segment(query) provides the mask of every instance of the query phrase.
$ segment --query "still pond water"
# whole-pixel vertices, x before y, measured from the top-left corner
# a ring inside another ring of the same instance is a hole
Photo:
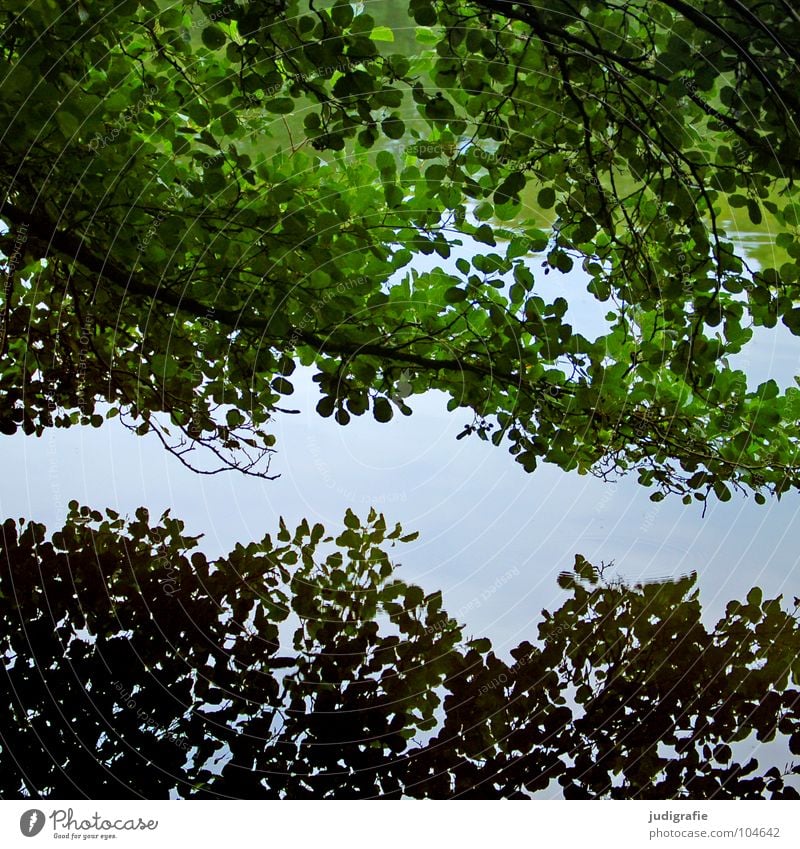
[[[38,439],[19,436],[4,440],[0,501],[1,516],[30,517],[55,529],[62,522],[70,498],[99,509],[109,506],[125,515],[145,504],[155,517],[167,508],[186,522],[188,533],[205,533],[204,548],[211,555],[227,552],[237,541],[256,539],[275,529],[280,515],[291,524],[305,517],[336,529],[347,506],[364,515],[371,505],[420,535],[417,541],[394,551],[404,577],[428,590],[443,589],[446,609],[466,624],[470,633],[490,636],[501,655],[522,640],[534,638],[541,609],[557,606],[562,595],[555,580],[579,552],[596,563],[614,561],[611,572],[633,582],[697,572],[706,614],[716,618],[730,598],[742,598],[752,585],[760,585],[767,595],[799,595],[796,534],[800,531],[800,501],[793,493],[760,507],[750,498],[736,496],[727,503],[711,501],[703,519],[701,505],[684,506],[675,498],[654,505],[632,475],[613,485],[545,465],[529,476],[505,451],[474,439],[454,439],[469,419],[466,411],[446,412],[444,396],[436,393],[409,399],[415,414],[378,425],[371,416],[355,417],[346,428],[313,412],[319,395],[309,375],[297,376],[294,401],[303,414],[277,418],[278,450],[272,468],[281,478],[266,482],[229,473],[212,477],[196,476],[163,451],[155,438],[136,438],[112,420],[99,429],[83,428],[53,431]],[[757,334],[747,349],[746,369],[754,386],[771,376],[786,387],[800,371],[800,344],[781,327]],[[588,336],[603,331],[605,307],[588,295],[579,273],[548,279],[548,288],[558,286],[569,301],[573,327]],[[740,232],[736,238],[752,260],[771,263],[771,236],[763,230],[759,233]]]

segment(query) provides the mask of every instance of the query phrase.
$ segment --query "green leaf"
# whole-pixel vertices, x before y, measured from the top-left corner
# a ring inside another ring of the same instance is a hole
[[[334,396],[325,396],[316,404],[316,409],[319,414],[324,417],[330,417],[333,413],[335,408],[336,400]]]
[[[421,44],[430,46],[435,45],[439,42],[440,36],[427,26],[420,26],[416,28],[415,35],[416,41]]]
[[[202,30],[201,39],[204,45],[209,49],[216,50],[222,47],[227,41],[227,36],[217,25],[209,25]]]
[[[538,192],[537,199],[537,205],[543,209],[549,209],[554,205],[556,196],[553,187],[545,187]]]
[[[447,289],[444,293],[444,300],[448,303],[459,303],[464,301],[467,299],[467,295],[466,291],[458,287],[453,286]]]
[[[800,335],[800,307],[794,307],[782,316],[782,323],[789,328],[794,335]]]
[[[293,99],[288,97],[280,97],[264,101],[264,108],[270,112],[280,114],[289,114],[293,112],[295,107]]]
[[[288,395],[293,394],[294,390],[293,385],[289,381],[282,377],[276,377],[271,384],[272,388],[281,395]],[[319,403],[317,409],[319,412]]]
[[[485,224],[478,227],[472,237],[477,241],[492,246],[496,245],[493,229],[489,225]]]
[[[747,603],[754,607],[761,607],[763,599],[763,593],[760,587],[753,587],[747,595]]]
[[[343,0],[337,0],[331,11],[331,15],[332,19],[337,26],[344,28],[348,27],[353,20],[354,14],[351,3]]]
[[[346,511],[344,519],[344,523],[346,527],[352,530],[360,529],[360,522],[357,516],[353,512],[349,507]]]
[[[389,151],[381,151],[377,154],[376,161],[376,165],[380,171],[393,172],[396,170],[396,166],[394,157]]]
[[[730,500],[732,496],[728,487],[722,481],[714,481],[713,488],[715,494],[719,500],[725,502]]]
[[[384,134],[391,139],[398,139],[402,138],[405,132],[405,123],[396,116],[393,116],[382,121],[381,128]]]
[[[415,608],[423,604],[425,593],[420,587],[411,585],[406,589],[405,600],[407,608]]]
[[[373,404],[373,414],[375,419],[379,422],[385,423],[391,420],[393,416],[393,412],[391,404],[386,398],[379,396],[374,399]]]
[[[390,27],[384,26],[375,26],[370,34],[371,40],[375,41],[390,42],[394,42],[394,32]]]
[[[494,209],[491,203],[484,201],[476,206],[473,213],[479,221],[485,221],[491,218],[494,213]]]
[[[55,113],[56,122],[64,135],[68,139],[72,139],[78,132],[80,128],[80,121],[73,115],[64,109],[60,109]]]

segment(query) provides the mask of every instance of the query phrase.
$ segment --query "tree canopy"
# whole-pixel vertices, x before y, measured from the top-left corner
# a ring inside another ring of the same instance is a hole
[[[533,3],[490,0],[414,0],[405,8],[256,0],[241,3],[83,2],[63,8],[53,0],[8,0],[0,17],[3,251],[8,271],[3,295],[0,430],[42,434],[43,429],[118,416],[139,433],[153,431],[185,462],[206,472],[225,467],[267,475],[275,441],[270,422],[290,405],[297,365],[312,367],[321,393],[317,411],[342,423],[370,411],[379,422],[411,412],[413,395],[439,389],[466,415],[465,432],[504,445],[527,472],[543,461],[607,477],[635,469],[655,500],[676,492],[686,500],[731,497],[731,487],[754,490],[758,501],[798,486],[797,436],[800,390],[769,380],[755,387],[728,358],[746,349],[755,329],[781,326],[800,334],[798,83],[799,17],[790,2],[648,0]],[[544,274],[562,275],[581,268],[593,297],[608,306],[607,332],[590,339],[571,324],[569,285],[554,299],[542,295]],[[775,265],[755,266],[723,224],[738,207],[775,229]],[[216,454],[211,466],[198,448]]]
[[[369,798],[524,798],[557,786],[567,798],[797,798],[798,765],[758,765],[749,744],[776,740],[800,755],[800,599],[791,606],[754,588],[743,602],[732,602],[713,628],[704,623],[694,576],[628,587],[576,555],[574,569],[558,578],[566,594],[558,610],[542,612],[537,635],[511,649],[509,658],[447,614],[440,591],[428,594],[398,575],[388,547],[413,538],[372,510],[364,520],[348,511],[336,536],[307,523],[237,548],[224,557],[209,561],[169,514],[152,524],[144,508],[130,521],[73,504],[65,527],[49,536],[42,524],[5,521],[0,552],[0,649],[6,659],[0,734],[0,793],[4,797],[78,798]]]

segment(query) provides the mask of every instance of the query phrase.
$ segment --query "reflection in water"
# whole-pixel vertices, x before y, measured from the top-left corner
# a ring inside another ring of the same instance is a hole
[[[798,798],[796,773],[761,765],[748,755],[753,742],[773,742],[785,757],[800,750],[800,670],[800,634],[794,612],[755,588],[710,631],[703,623],[693,575],[632,586],[610,580],[581,556],[559,580],[567,596],[555,612],[542,611],[537,633],[512,648],[507,662],[493,652],[491,641],[470,636],[443,608],[443,597],[397,579],[386,551],[389,542],[406,539],[373,511],[363,522],[350,512],[335,543],[321,525],[304,523],[209,562],[181,525],[165,515],[157,528],[141,510],[133,523],[75,508],[64,530],[48,538],[42,525],[5,523],[0,561],[0,610],[4,672],[0,789],[4,798],[403,798],[524,798],[544,794],[576,798]]]
[[[636,589],[644,589],[650,586],[656,586],[667,584],[681,584],[686,581],[693,583],[697,581],[698,573],[695,571],[691,571],[676,575],[670,574],[648,578],[643,581],[637,581],[631,585]],[[619,586],[626,586],[627,584],[623,576],[617,574],[612,577],[607,571],[602,573],[604,578],[610,583]],[[573,580],[573,573],[569,571],[560,571],[557,577],[559,584],[563,586]],[[613,564],[613,560],[609,567]]]

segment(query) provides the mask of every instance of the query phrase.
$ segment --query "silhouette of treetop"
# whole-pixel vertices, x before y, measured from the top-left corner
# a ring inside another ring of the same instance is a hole
[[[349,511],[337,536],[304,521],[293,533],[282,523],[278,532],[210,561],[167,513],[153,524],[143,508],[129,521],[108,510],[105,516],[73,502],[66,526],[49,536],[40,524],[5,521],[0,552],[0,609],[3,659],[0,791],[4,797],[289,798],[526,798],[542,790],[574,798],[798,798],[794,764],[761,766],[749,754],[751,741],[776,741],[800,754],[800,639],[796,611],[754,589],[711,629],[703,623],[694,575],[662,583],[631,586],[608,580],[581,556],[559,580],[566,595],[556,612],[543,611],[536,635],[500,656],[486,638],[473,638],[444,610],[441,592],[427,593],[397,576],[390,547],[413,538],[372,510],[364,522]]]

